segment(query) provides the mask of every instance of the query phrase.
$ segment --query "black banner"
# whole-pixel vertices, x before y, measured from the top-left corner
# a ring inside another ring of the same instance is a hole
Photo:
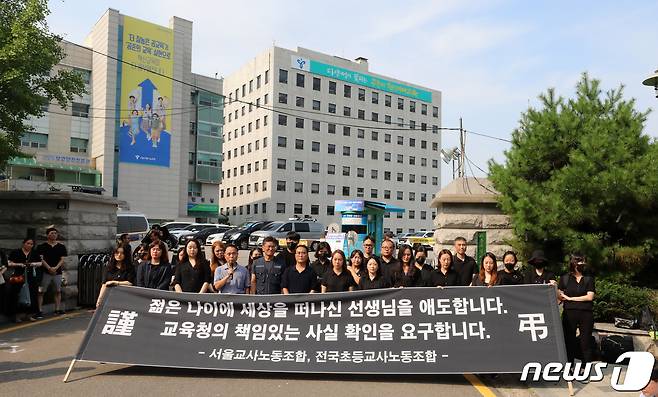
[[[77,360],[136,365],[231,370],[319,373],[427,374],[521,372],[527,362],[567,362],[554,287],[548,284],[492,287],[403,288],[320,294],[269,295],[265,296],[243,295],[178,293],[133,287],[109,287],[105,299],[93,317],[76,357]]]

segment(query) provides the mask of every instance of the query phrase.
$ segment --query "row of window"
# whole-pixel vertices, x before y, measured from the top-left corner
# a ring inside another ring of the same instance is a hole
[[[240,173],[239,175],[250,174],[252,171],[252,165],[253,164],[249,163],[245,165],[240,165],[239,169]],[[230,179],[232,174],[233,177],[238,177],[238,167],[234,167],[233,169],[229,168],[226,171],[225,179]],[[257,173],[260,169],[261,162],[256,160],[253,165],[253,171]],[[267,159],[262,159],[262,170],[266,170],[268,166],[268,162]],[[224,171],[222,171],[222,179],[224,179]]]
[[[287,170],[288,166],[288,160],[281,158],[277,158],[277,169],[283,170]],[[294,160],[294,171],[304,171],[304,161],[300,160]],[[336,166],[333,164],[327,164],[327,167],[325,171],[327,175],[336,175]],[[320,163],[316,162],[311,162],[311,173],[320,173]],[[342,176],[351,176],[352,172],[352,167],[348,166],[342,166]],[[370,169],[370,179],[378,179],[381,171],[377,169]],[[356,171],[356,177],[365,177],[365,169],[357,166]],[[391,180],[392,173],[391,171],[383,170],[383,180]],[[404,173],[400,172],[396,172],[396,182],[404,182]],[[416,174],[408,174],[408,182],[415,183],[416,179]],[[420,180],[420,184],[427,184],[427,175],[421,175]],[[433,177],[432,181],[438,183],[438,177]]]
[[[246,214],[251,215],[253,207],[253,214],[259,214],[259,203],[255,203],[251,205],[249,204],[238,206],[240,207],[233,206],[232,209],[228,208],[221,208],[220,211],[221,215],[230,216],[232,211],[232,215],[235,216],[237,215],[239,210],[239,215],[243,215],[246,207]],[[262,214],[267,214],[267,203],[260,203],[260,210]]]
[[[306,75],[302,73],[296,73],[296,87],[305,88]],[[318,77],[312,77],[312,89],[319,92],[322,91],[322,79]],[[337,82],[328,79],[327,89],[328,93],[333,95],[337,95]],[[288,70],[284,69],[279,69],[279,83],[288,84]],[[348,98],[352,98],[352,86],[348,84],[343,84],[343,97]],[[360,101],[366,101],[366,90],[363,88],[357,88],[357,99]],[[372,104],[379,104],[379,92],[375,91],[370,91],[370,100]],[[392,107],[392,95],[384,94],[384,107]],[[405,110],[405,98],[401,97],[397,97],[397,108],[400,110]],[[416,101],[407,99],[410,112],[416,112],[417,108]],[[428,105],[422,102],[420,108],[420,112],[423,116],[428,114]],[[433,105],[432,110],[432,117],[439,118],[439,108]]]
[[[320,125],[323,123],[327,125],[327,133],[335,133],[337,124],[324,121],[315,120],[311,120],[311,129],[314,131],[321,131]],[[278,125],[284,126],[288,126],[288,116],[283,114],[278,114]],[[295,117],[295,127],[302,129],[305,127],[306,118]],[[428,125],[425,123],[420,123],[420,131],[424,132],[428,130]],[[439,133],[439,125],[432,125],[432,131],[435,135]],[[351,130],[351,126],[343,125],[343,131],[344,135]],[[372,121],[378,121],[379,118],[378,113],[372,112]],[[404,127],[404,118],[398,118],[398,127]],[[361,110],[360,109],[358,119],[365,119],[365,112]],[[410,121],[410,129],[415,129],[416,125],[414,121]],[[390,116],[386,115],[387,119],[386,124],[390,124]]]
[[[238,100],[240,96],[240,92],[243,99],[248,93],[252,93],[256,89],[260,89],[262,85],[265,85],[269,83],[269,70],[267,70],[262,74],[257,75],[255,80],[252,79],[247,83],[242,84],[241,88],[236,88],[234,92],[229,93],[229,104],[234,100],[232,99]]]
[[[259,108],[261,106],[261,102],[260,98],[257,98],[254,105],[254,103],[245,104],[240,108],[236,108],[234,111],[228,112],[228,121],[230,122],[234,120],[238,120],[240,114],[244,117],[247,113],[247,112],[251,113],[255,108]],[[263,105],[267,105],[269,102],[269,94],[264,94],[263,99]],[[226,117],[223,118],[223,123],[226,124]]]
[[[284,136],[277,136],[277,146],[285,149],[288,145],[288,138]],[[305,144],[303,139],[295,139],[295,149],[303,150]],[[312,141],[311,148],[312,152],[320,152],[320,142],[316,141]],[[332,154],[336,154],[336,144],[328,143],[327,146],[327,153]],[[351,147],[343,145],[343,155],[347,156],[351,156]],[[365,149],[361,148],[357,148],[357,158],[364,158],[365,154]],[[379,150],[370,150],[371,154],[371,159],[378,160]],[[402,154],[396,154],[398,164],[399,163],[403,163],[404,155]],[[438,142],[432,142],[432,151],[439,151]],[[385,161],[391,161],[391,152],[385,152]],[[409,147],[415,147],[416,143],[415,139],[410,138],[409,143]],[[415,156],[409,156],[410,164],[415,165]],[[404,145],[404,141],[402,137],[398,137],[398,145]],[[427,148],[427,142],[423,140],[421,143],[421,148]]]
[[[261,125],[261,121],[260,118],[255,120],[255,122],[250,122],[246,125],[241,126],[240,131],[240,136],[244,136],[246,132],[247,133],[251,133],[254,129],[254,125],[256,130],[260,129]],[[238,129],[234,129],[232,134],[230,130],[223,139],[226,141],[231,141],[231,137],[233,134],[233,139],[238,139]],[[268,123],[268,116],[264,114],[262,125],[267,127]]]
[[[245,155],[245,148],[247,153],[251,153],[252,151],[256,151],[260,149],[261,144],[261,140],[259,139],[251,143],[251,142],[246,145],[241,145],[238,153],[238,148],[236,147],[226,152],[226,156],[223,155],[222,157],[228,159],[235,158],[239,155]],[[262,147],[265,148],[268,146],[268,137],[263,137],[262,140]]]

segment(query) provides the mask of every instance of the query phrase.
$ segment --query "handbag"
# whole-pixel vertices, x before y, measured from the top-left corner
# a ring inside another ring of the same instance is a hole
[[[20,275],[13,274],[15,275],[10,276],[9,281],[10,284],[21,285],[19,284],[24,284],[26,280],[24,274],[18,274]]]
[[[31,302],[29,286],[27,282],[24,282],[23,286],[19,292],[18,299],[18,304],[23,307],[29,307],[31,306]]]

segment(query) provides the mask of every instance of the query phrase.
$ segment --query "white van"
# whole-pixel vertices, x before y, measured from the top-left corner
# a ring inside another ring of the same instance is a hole
[[[149,231],[150,227],[149,223],[145,215],[141,213],[121,211],[117,213],[117,231],[116,238],[119,239],[121,235],[127,233],[129,237],[130,244],[133,251],[139,246],[142,240]]]

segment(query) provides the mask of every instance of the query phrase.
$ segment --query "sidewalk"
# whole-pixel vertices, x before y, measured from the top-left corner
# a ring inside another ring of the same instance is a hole
[[[534,382],[530,381],[520,382],[520,374],[504,374],[495,379],[485,375],[479,375],[479,378],[486,384],[496,391],[497,395],[508,397],[533,396],[534,397],[569,397],[569,392],[566,381],[562,381],[555,383],[542,381]],[[611,386],[611,377],[614,364],[609,364],[604,370],[604,379],[599,382],[582,383],[573,381],[574,396],[579,397],[616,396],[626,395],[627,396],[639,396],[639,392],[617,392]],[[625,365],[622,371],[622,380],[625,373]]]

